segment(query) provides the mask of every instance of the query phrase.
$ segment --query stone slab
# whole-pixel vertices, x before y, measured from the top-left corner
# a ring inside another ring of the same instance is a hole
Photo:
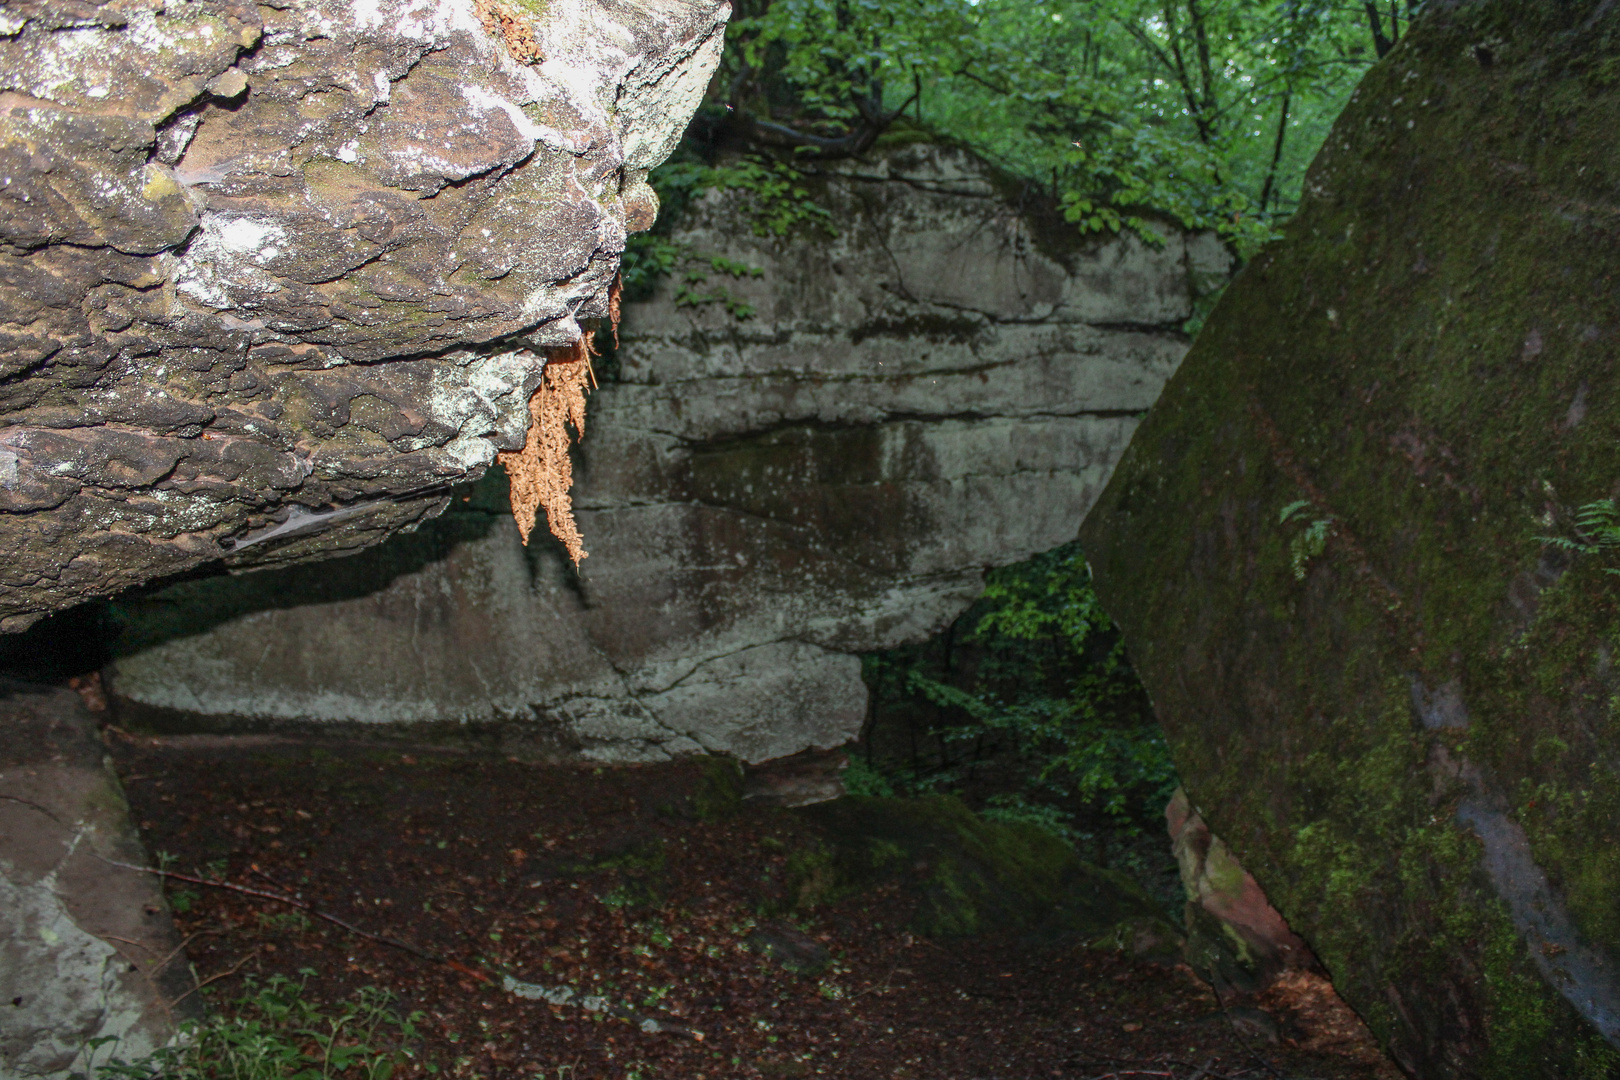
[[[114,866],[149,864],[95,725],[80,696],[69,689],[0,682],[0,1080],[56,1080],[115,1056],[135,1061],[170,1040],[179,1022],[197,1012],[195,998],[183,999],[194,983],[156,877]],[[115,1041],[92,1050],[91,1041],[109,1038]]]

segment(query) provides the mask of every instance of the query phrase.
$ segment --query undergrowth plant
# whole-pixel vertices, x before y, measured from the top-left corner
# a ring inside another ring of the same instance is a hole
[[[1162,828],[1162,811],[1177,781],[1168,750],[1112,621],[1098,604],[1083,553],[1073,543],[1024,563],[990,572],[983,597],[947,633],[929,645],[904,647],[865,657],[865,674],[873,696],[873,717],[864,749],[845,774],[846,788],[863,794],[957,793],[989,819],[1028,821],[1085,849],[1101,862],[1114,859],[1138,837]]]
[[[386,1080],[412,1057],[411,1045],[423,1013],[399,1014],[391,993],[375,987],[362,988],[353,998],[327,1008],[304,997],[305,984],[314,972],[306,969],[298,982],[277,974],[260,985],[249,976],[245,995],[204,1022],[186,1025],[176,1043],[134,1063],[118,1059],[116,1035],[94,1040],[87,1046],[88,1072],[74,1074],[73,1080]],[[104,1050],[106,1057],[101,1064],[94,1063]]]
[[[1586,555],[1611,554],[1620,549],[1620,511],[1614,499],[1603,499],[1581,506],[1574,517],[1575,537],[1551,536],[1536,537],[1539,541],[1578,554]],[[1606,567],[1605,573],[1620,575],[1620,569]]]

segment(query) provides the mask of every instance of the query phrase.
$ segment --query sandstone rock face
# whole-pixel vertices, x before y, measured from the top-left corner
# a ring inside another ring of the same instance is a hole
[[[520,548],[499,489],[467,493],[441,524],[344,564],[179,587],[130,609],[130,648],[154,645],[118,661],[112,683],[123,706],[249,721],[520,721],[555,749],[608,758],[648,759],[709,749],[757,761],[847,741],[864,721],[866,695],[855,652],[892,646],[940,630],[979,593],[983,568],[1016,561],[1070,540],[1139,420],[1186,349],[1180,329],[1200,291],[1225,278],[1227,257],[1214,238],[1173,234],[1158,248],[1131,237],[1082,240],[1069,227],[1016,207],[990,168],[958,153],[914,146],[841,168],[816,182],[837,236],[812,228],[785,242],[753,234],[751,205],[736,195],[711,195],[683,215],[677,235],[701,270],[716,256],[763,272],[736,278],[711,270],[698,295],[724,289],[756,313],[739,320],[721,302],[683,303],[684,271],[625,312],[618,378],[592,395],[574,502],[590,554],[574,576],[550,550]]]
[[[1620,15],[1610,4],[1430,4],[1405,42],[1368,76],[1307,178],[1307,200],[1284,237],[1240,274],[1143,426],[1082,533],[1102,600],[1119,621],[1196,805],[1332,974],[1335,985],[1414,1077],[1607,1077],[1620,1059],[1620,678],[1612,659],[1620,633],[1620,592],[1589,505],[1620,493],[1620,313],[1612,278],[1620,257],[1619,95],[1612,74]],[[1548,535],[1589,548],[1570,553]]]
[[[0,631],[22,629],[46,612],[220,559],[238,567],[329,555],[368,544],[441,510],[450,484],[478,477],[499,448],[521,447],[540,362],[526,349],[576,339],[578,318],[604,316],[628,221],[644,228],[657,208],[644,174],[673,148],[717,63],[728,6],[715,0],[297,0],[272,6],[217,0],[182,3],[50,2],[8,4],[0,17],[0,551]]]
[[[115,1056],[134,1062],[169,1041],[179,1021],[195,1015],[200,1002],[185,995],[194,985],[156,877],[113,864],[149,865],[91,717],[75,692],[0,682],[0,1077],[11,1080],[84,1075]],[[116,1041],[90,1048],[96,1038]]]
[[[1193,808],[1184,789],[1178,788],[1166,808],[1167,828],[1187,899],[1184,916],[1187,939],[1184,951],[1189,963],[1224,996],[1232,991],[1247,995],[1264,989],[1286,971],[1318,968],[1307,946],[1289,927],[1267,898],[1254,877],[1245,870],[1221,838],[1212,833],[1200,814]]]

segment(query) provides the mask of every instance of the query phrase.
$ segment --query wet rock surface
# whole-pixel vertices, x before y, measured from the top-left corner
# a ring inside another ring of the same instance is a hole
[[[1620,944],[1614,647],[1620,612],[1599,506],[1620,482],[1620,400],[1614,367],[1620,322],[1611,282],[1620,244],[1613,208],[1620,167],[1612,137],[1620,102],[1609,76],[1620,20],[1609,5],[1431,4],[1399,47],[1365,79],[1307,177],[1305,201],[1283,237],[1238,276],[1139,433],[1082,533],[1102,601],[1120,624],[1195,804],[1410,1075],[1427,1078],[1609,1076],[1620,1056]]]
[[[573,341],[581,318],[605,317],[627,223],[645,228],[657,206],[644,174],[673,148],[718,59],[728,5],[707,0],[561,1],[533,7],[459,1],[124,3],[8,4],[0,25],[0,542],[0,631],[17,631],[52,610],[214,562],[239,568],[353,551],[440,512],[450,485],[479,477],[498,449],[520,448],[541,363],[529,349]]]
[[[194,984],[156,877],[113,864],[149,865],[92,717],[77,693],[63,689],[0,681],[0,1076],[13,1080],[65,1077],[118,1054],[138,1058],[170,1040],[180,1020],[196,1015],[200,1002],[187,994]]]
[[[738,194],[710,195],[687,209],[673,234],[712,280],[697,286],[676,272],[645,302],[626,304],[615,377],[591,396],[573,506],[591,554],[574,573],[549,548],[520,546],[495,477],[458,497],[443,521],[357,559],[269,578],[194,583],[125,607],[129,628],[112,685],[133,721],[235,727],[303,723],[502,723],[522,730],[503,736],[550,753],[649,760],[707,749],[758,761],[848,741],[864,721],[866,694],[854,653],[920,639],[950,623],[980,591],[982,572],[1070,540],[1139,420],[1181,358],[1194,298],[1224,280],[1228,258],[1214,238],[1169,232],[1158,248],[1133,237],[1083,238],[986,165],[956,151],[912,145],[812,178],[815,199],[830,211],[831,233],[813,225],[783,240],[754,233],[754,207]],[[730,300],[692,303],[687,290]]]

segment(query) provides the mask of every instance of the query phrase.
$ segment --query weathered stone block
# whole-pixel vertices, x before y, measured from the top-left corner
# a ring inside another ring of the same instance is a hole
[[[1288,970],[1318,970],[1315,957],[1268,900],[1260,886],[1192,806],[1184,789],[1178,787],[1165,811],[1171,844],[1187,899],[1184,920],[1187,933],[1185,952],[1189,963],[1224,996],[1231,991],[1249,995],[1264,989]]]
[[[1102,600],[1119,622],[1196,805],[1332,974],[1335,986],[1414,1077],[1608,1077],[1620,1062],[1620,720],[1613,653],[1620,636],[1620,604],[1611,557],[1595,547],[1573,554],[1544,538],[1594,544],[1579,508],[1620,494],[1620,313],[1612,280],[1620,258],[1620,94],[1614,78],[1620,14],[1608,3],[1428,3],[1407,39],[1368,75],[1307,176],[1301,211],[1229,287],[1188,358],[1143,424],[1082,534]]]
[[[69,690],[0,682],[0,1079],[61,1078],[116,1056],[135,1061],[170,1040],[179,1020],[195,1014],[196,1000],[184,997],[194,984],[156,877],[114,865],[145,866],[147,861],[93,720],[78,695]],[[97,1039],[116,1039],[93,1050],[88,1045]]]
[[[301,0],[270,6],[224,0],[165,5],[9,3],[0,46],[0,543],[0,632],[21,630],[48,612],[212,562],[247,567],[351,552],[442,511],[449,486],[479,477],[499,449],[520,448],[541,364],[531,348],[573,341],[581,317],[605,317],[629,219],[649,225],[647,173],[678,140],[717,62],[729,6],[721,0],[560,0],[529,6],[532,37],[515,50],[475,0]]]

